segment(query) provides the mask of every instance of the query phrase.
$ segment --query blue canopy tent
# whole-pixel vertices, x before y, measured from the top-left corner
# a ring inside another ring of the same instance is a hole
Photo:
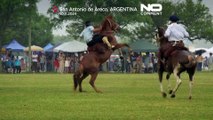
[[[44,50],[44,52],[46,52],[52,48],[55,47],[50,43],[49,43],[43,48]]]
[[[13,51],[19,52],[24,50],[25,47],[23,46],[14,39],[6,46],[6,49],[11,49]]]

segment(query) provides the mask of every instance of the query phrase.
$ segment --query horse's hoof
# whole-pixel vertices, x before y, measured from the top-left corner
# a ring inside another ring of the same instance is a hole
[[[163,98],[166,98],[167,96],[167,95],[164,91],[162,94]]]
[[[173,91],[171,90],[169,90],[169,94],[172,94]]]
[[[87,92],[84,90],[79,90],[79,92]]]
[[[99,90],[95,91],[98,93],[102,93],[103,92]]]
[[[171,98],[175,98],[175,94],[173,94],[172,93]]]
[[[192,96],[189,96],[189,100],[193,99],[192,98]]]

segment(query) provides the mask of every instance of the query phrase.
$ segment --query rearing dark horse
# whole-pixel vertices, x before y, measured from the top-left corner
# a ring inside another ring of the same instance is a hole
[[[76,90],[79,85],[79,91],[82,92],[82,81],[89,75],[91,75],[91,78],[89,82],[96,92],[101,92],[100,90],[96,88],[95,83],[96,78],[99,72],[99,68],[102,63],[103,63],[108,59],[109,59],[114,50],[118,49],[122,47],[130,47],[126,44],[118,44],[116,40],[114,35],[114,31],[116,31],[119,26],[116,24],[112,17],[113,16],[109,16],[105,18],[103,23],[102,24],[102,28],[100,32],[100,35],[106,36],[111,44],[115,46],[113,49],[109,49],[107,45],[101,42],[97,43],[93,46],[92,50],[85,54],[81,62],[80,61],[79,69],[75,72],[73,76],[74,84],[74,88],[75,92]],[[100,39],[102,39],[101,37]]]
[[[163,96],[164,97],[166,97],[166,94],[163,89],[162,80],[163,76],[163,72],[166,71],[167,73],[166,79],[167,79],[169,83],[168,85],[169,93],[170,93],[172,98],[176,97],[175,96],[175,94],[181,84],[180,74],[185,71],[188,73],[190,82],[189,83],[189,89],[190,87],[189,95],[189,99],[193,98],[192,97],[192,87],[193,83],[194,75],[196,68],[196,62],[195,57],[192,53],[187,50],[182,49],[178,49],[174,51],[173,51],[167,61],[167,65],[163,65],[165,64],[160,60],[162,59],[158,59],[158,66],[159,64],[158,72],[160,84],[160,89]],[[171,44],[167,41],[169,40],[165,37],[164,36],[164,32],[165,32],[163,28],[158,28],[157,36],[157,40],[160,44],[160,50],[164,52],[168,49],[167,44]],[[169,78],[171,74],[172,73],[173,73],[176,79],[176,85],[174,89],[172,91],[170,85]]]

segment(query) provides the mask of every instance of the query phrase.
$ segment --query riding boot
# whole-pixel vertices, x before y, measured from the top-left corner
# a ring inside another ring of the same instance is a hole
[[[112,46],[108,40],[108,38],[106,36],[102,38],[102,40],[106,45],[107,43],[107,45],[111,50]]]

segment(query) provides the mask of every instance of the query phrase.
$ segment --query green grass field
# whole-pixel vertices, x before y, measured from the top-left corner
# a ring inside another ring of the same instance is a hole
[[[60,75],[62,74],[0,74],[0,120],[80,120],[84,119],[85,120],[213,120],[213,73],[209,72],[201,72],[196,74],[194,83],[192,100],[188,100],[188,78],[186,74],[181,75],[183,82],[175,97],[177,98],[170,98],[168,95],[167,98],[162,98],[160,91],[157,74],[99,74],[96,83],[97,87],[103,91],[103,93],[96,93],[89,84],[89,79],[88,78],[83,81],[83,90],[88,91],[83,93],[73,92],[73,84],[72,75],[68,74]],[[172,86],[175,85],[174,75],[171,76]],[[164,88],[167,89],[167,81],[164,79]]]

